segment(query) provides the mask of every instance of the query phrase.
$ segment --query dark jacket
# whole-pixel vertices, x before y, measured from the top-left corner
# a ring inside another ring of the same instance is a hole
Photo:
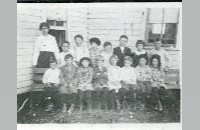
[[[118,63],[117,64],[118,66],[123,67],[124,65],[124,57],[129,56],[131,56],[131,49],[127,47],[124,48],[124,52],[121,51],[120,47],[116,47],[115,49],[114,47],[114,51],[113,54],[117,55],[119,59]]]

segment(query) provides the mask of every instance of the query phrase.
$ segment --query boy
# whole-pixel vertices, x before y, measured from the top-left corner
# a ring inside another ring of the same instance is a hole
[[[127,47],[126,46],[126,45],[128,41],[128,37],[126,35],[122,35],[122,37],[121,35],[119,40],[120,44],[119,47],[114,48],[114,50],[113,54],[117,55],[119,59],[118,63],[117,64],[118,66],[123,67],[124,65],[124,57],[129,56],[131,56],[131,49]]]
[[[131,67],[131,66],[133,62],[132,58],[129,56],[128,56],[124,58],[124,64],[125,66],[121,68],[121,75],[122,79],[121,84],[122,82],[122,87],[119,91],[120,95],[119,99],[121,104],[124,106],[122,106],[123,110],[125,108],[124,103],[126,98],[124,97],[127,97],[127,100],[128,104],[132,106],[134,101],[135,100],[137,95],[136,96],[138,89],[139,91],[139,85],[138,87],[136,80],[137,82],[137,76],[136,76],[137,74],[135,68]]]
[[[45,86],[44,87],[44,92],[45,98],[47,101],[47,107],[45,111],[51,111],[53,108],[55,106],[53,105],[58,103],[57,101],[58,91],[60,84],[60,71],[57,67],[57,61],[55,59],[51,58],[50,61],[50,68],[46,70],[43,76],[42,82],[43,82]]]
[[[74,56],[73,54],[76,63],[77,63],[78,66],[79,64],[79,62],[81,58],[85,57],[89,57],[89,52],[88,48],[83,46],[82,43],[83,45],[83,36],[81,35],[76,35],[74,38],[76,46],[75,45],[74,52]]]
[[[106,67],[110,66],[110,58],[113,54],[112,45],[110,42],[105,42],[103,46],[104,46],[104,49],[100,55],[103,56],[104,60],[104,66]]]
[[[161,47],[162,45],[161,41],[156,41],[155,43],[154,41],[154,46],[155,48],[154,49],[150,51],[149,55],[150,59],[152,55],[155,54],[159,55],[161,58],[161,67],[165,70],[163,71],[167,71],[170,66],[170,58],[168,52],[161,48],[163,47]]]
[[[66,55],[64,59],[65,59],[66,64],[60,68],[61,72],[61,77],[60,75],[61,81],[62,87],[61,85],[60,89],[62,104],[62,112],[66,112],[67,110],[67,99],[70,106],[69,110],[68,108],[68,113],[71,113],[74,109],[75,104],[76,106],[77,94],[77,79],[76,81],[77,68],[73,63],[73,56],[71,54],[67,54],[69,55]]]

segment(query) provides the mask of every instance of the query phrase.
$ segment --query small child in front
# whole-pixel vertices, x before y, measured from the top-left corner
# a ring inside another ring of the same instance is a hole
[[[108,80],[107,69],[108,68],[104,67],[104,60],[103,56],[101,56],[99,55],[96,60],[96,62],[97,66],[94,68],[93,83],[96,93],[96,96],[95,96],[97,100],[95,101],[97,101],[97,105],[98,109],[101,109],[102,105],[104,109],[107,110],[108,104],[108,91],[109,93],[108,85]]]
[[[44,87],[44,95],[47,102],[46,101],[47,106],[45,110],[45,111],[49,111],[53,110],[55,104],[56,105],[58,102],[57,98],[58,94],[58,90],[60,85],[60,69],[57,68],[57,61],[55,59],[51,58],[50,61],[50,68],[46,70],[43,76],[42,82],[43,82],[45,86]]]
[[[137,84],[137,73],[135,69],[131,66],[133,62],[132,58],[130,56],[126,56],[124,60],[124,67],[121,68],[122,83],[122,87],[119,91],[120,95],[119,100],[120,98],[120,103],[123,105],[122,108],[125,108],[123,101],[124,103],[125,99],[130,106],[132,108],[134,101],[136,98],[139,88],[139,86]]]
[[[92,106],[92,101],[91,96],[92,98],[92,92],[94,89],[93,84],[92,86],[93,74],[93,68],[91,66],[91,62],[89,58],[87,57],[83,57],[80,61],[80,67],[78,68],[77,75],[77,83],[78,81],[77,85],[78,93],[80,104],[80,108],[79,108],[81,112],[83,109],[83,105],[84,101],[85,101],[87,105],[87,109],[90,110],[91,110]]]

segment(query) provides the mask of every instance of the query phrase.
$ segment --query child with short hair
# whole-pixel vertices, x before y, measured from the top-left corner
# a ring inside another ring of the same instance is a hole
[[[57,63],[56,59],[51,58],[49,62],[50,62],[50,68],[46,70],[43,76],[42,82],[44,83],[44,94],[47,106],[47,109],[46,107],[45,111],[49,111],[53,110],[55,104],[58,107],[56,104],[58,104],[57,95],[58,97],[58,91],[60,84],[60,69],[57,68]]]
[[[142,91],[141,95],[142,101],[141,110],[144,110],[145,109],[146,101],[146,97],[149,98],[150,98],[151,90],[151,71],[148,65],[147,66],[147,61],[148,61],[146,56],[144,55],[140,55],[139,58],[139,63],[137,67],[136,66],[137,74],[137,80],[138,84],[140,87]]]
[[[103,46],[104,46],[104,50],[102,51],[100,55],[103,56],[104,60],[104,66],[106,67],[110,66],[110,58],[113,54],[112,45],[110,42],[105,42]]]
[[[155,102],[156,105],[154,106],[156,106],[155,109],[161,111],[163,110],[163,107],[161,101],[161,95],[163,94],[160,94],[164,91],[162,91],[164,88],[164,72],[162,68],[161,69],[161,65],[160,56],[155,54],[154,56],[153,54],[150,60],[150,65],[152,76],[152,82],[151,80],[152,86],[152,92],[153,98]]]
[[[93,68],[91,66],[91,62],[89,58],[87,57],[83,57],[80,61],[80,66],[77,71],[77,80],[78,84],[77,86],[79,99],[80,101],[80,108],[79,108],[81,112],[83,109],[83,102],[86,101],[88,110],[91,110],[92,106],[92,102],[91,95],[92,97],[92,92],[94,89],[94,88],[92,84],[93,76]]]
[[[61,85],[60,90],[62,105],[62,112],[66,112],[67,110],[67,104],[70,104],[70,106],[68,110],[68,113],[71,113],[74,109],[75,104],[76,106],[77,96],[77,69],[78,69],[73,63],[73,56],[71,54],[67,54],[64,59],[65,59],[65,65],[60,68],[61,72],[61,77],[60,75],[61,81],[62,87]]]
[[[89,40],[91,47],[89,50],[90,56],[92,67],[96,67],[96,59],[99,54],[100,56],[101,50],[100,51],[99,47],[101,43],[101,42],[98,38],[94,37],[95,38],[92,38]]]
[[[106,69],[108,69],[108,84],[110,92],[108,93],[110,93],[109,96],[111,103],[111,107],[114,111],[115,107],[115,102],[117,105],[117,110],[121,109],[120,108],[119,100],[117,96],[118,93],[120,88],[122,87],[121,84],[121,68],[118,66],[117,65],[118,60],[119,60],[117,56],[116,55],[112,55],[110,58],[110,66]]]
[[[107,110],[108,102],[108,91],[109,93],[108,84],[108,80],[107,69],[108,68],[104,67],[104,61],[103,56],[98,56],[96,60],[97,64],[97,65],[94,69],[93,82],[94,88],[96,92],[96,96],[95,97],[97,98],[96,102],[97,100],[97,105],[98,109],[102,109],[101,108],[102,105],[104,109]]]
[[[139,59],[138,59],[140,55],[145,55],[148,59],[148,54],[147,53],[144,49],[145,45],[145,42],[142,40],[138,40],[136,43],[137,50],[136,51],[132,53],[133,61],[133,67],[136,67],[139,63]]]
[[[139,88],[139,86],[137,84],[137,73],[135,69],[136,68],[131,67],[131,66],[133,62],[132,58],[130,56],[126,56],[124,59],[124,67],[121,68],[121,73],[122,79],[121,84],[122,82],[122,87],[119,91],[120,95],[120,101],[122,104],[123,110],[125,107],[123,101],[124,103],[125,99],[127,102],[131,107],[132,108],[134,101],[136,98]]]

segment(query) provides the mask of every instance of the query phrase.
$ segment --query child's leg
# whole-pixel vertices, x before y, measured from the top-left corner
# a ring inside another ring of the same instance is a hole
[[[141,104],[142,102],[141,106],[141,110],[144,110],[145,109],[146,97],[146,93],[145,88],[146,90],[146,85],[143,83],[145,82],[139,81],[138,84],[139,85],[141,89],[141,94],[140,92],[141,98]]]
[[[51,87],[45,87],[44,90],[45,99],[46,103],[45,102],[46,106],[45,104],[46,108],[45,111],[51,111],[53,109],[52,98],[52,94],[53,96]]]
[[[70,103],[70,109],[69,107],[68,111],[70,114],[73,110],[74,112],[74,106],[75,108],[77,98],[77,94],[75,93],[71,93],[70,96],[70,100],[69,105]]]
[[[118,97],[120,106],[119,106],[121,110],[123,107],[123,105],[125,101],[126,97],[125,98],[126,94],[126,89],[124,88],[120,88],[119,90]]]
[[[100,91],[102,91],[100,87],[96,88],[96,101],[97,109],[101,109],[101,97],[102,99],[101,94],[102,92]]]
[[[109,91],[107,87],[103,87],[102,90],[102,103],[104,107],[105,110],[107,110],[108,106],[108,93]]]
[[[114,89],[113,88],[110,92],[109,96],[111,103],[111,109],[114,110],[115,108],[116,94],[116,90]]]
[[[144,84],[146,86],[146,90],[145,91],[147,95],[147,98],[150,98],[151,93],[152,89],[152,86],[150,81],[145,81]]]
[[[83,109],[83,101],[84,95],[84,91],[83,91],[79,89],[78,88],[78,92],[79,102],[80,105],[79,110],[82,111]]]
[[[89,110],[93,109],[92,108],[92,98],[91,100],[92,95],[92,91],[90,90],[86,90],[88,91],[85,91],[86,99],[86,101],[88,109]]]
[[[63,93],[61,93],[60,96],[60,98],[62,106],[62,112],[65,113],[67,109],[67,102],[68,98],[67,100],[67,94]]]

